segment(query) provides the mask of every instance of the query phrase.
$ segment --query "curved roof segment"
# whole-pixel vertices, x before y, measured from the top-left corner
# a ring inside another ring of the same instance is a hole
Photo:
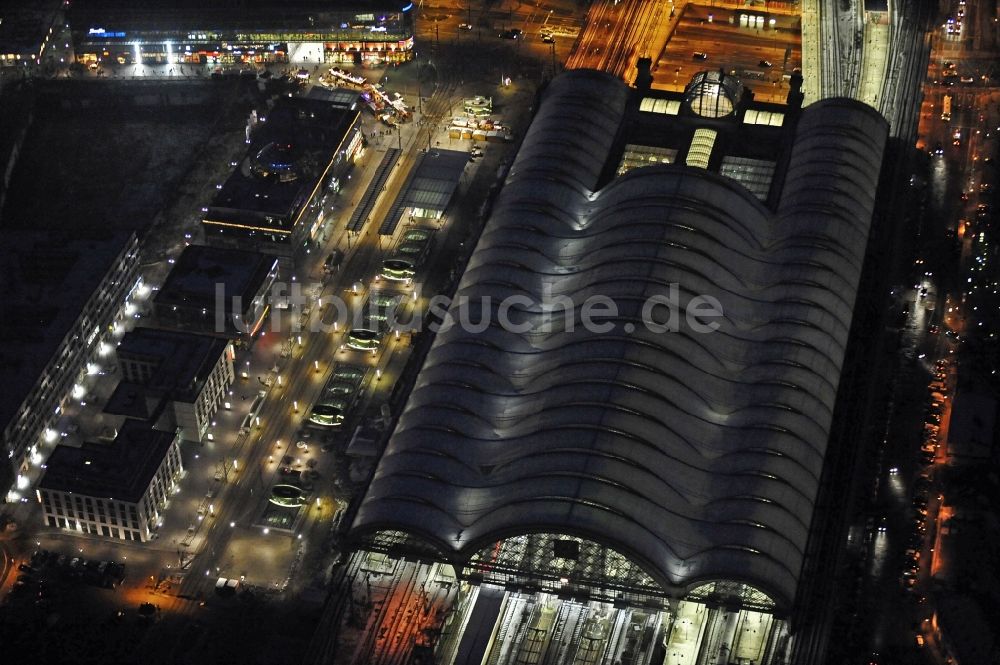
[[[492,314],[491,326],[477,333],[456,325],[439,333],[353,524],[353,535],[391,528],[420,536],[458,560],[485,544],[513,534],[544,531],[577,535],[607,544],[638,563],[669,592],[682,593],[707,580],[731,580],[751,584],[788,609],[794,597],[818,486],[868,233],[887,125],[871,108],[849,100],[825,100],[803,110],[778,210],[768,210],[738,183],[705,170],[667,164],[636,169],[594,192],[624,111],[628,90],[619,82],[595,72],[574,71],[552,82],[459,287],[457,300],[469,299],[467,321]],[[698,333],[681,317],[678,332],[654,332],[641,323],[644,302],[671,292],[673,284],[682,310],[697,294],[715,297],[723,308],[716,332]],[[609,297],[619,309],[608,332],[588,331],[581,323],[586,300],[595,296]],[[513,294],[522,297],[510,311],[518,332],[499,325],[499,302]],[[573,301],[569,321],[562,312],[566,299]]]

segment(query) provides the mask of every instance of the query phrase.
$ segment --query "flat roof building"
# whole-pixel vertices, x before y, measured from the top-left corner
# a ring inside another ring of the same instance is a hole
[[[325,221],[324,196],[328,190],[336,191],[364,147],[360,129],[360,111],[335,101],[297,97],[281,97],[259,122],[251,137],[247,153],[219,190],[204,215],[203,226],[209,242],[265,251],[288,257],[300,252],[319,238]]]
[[[192,0],[74,0],[68,16],[79,61],[210,64],[289,62],[376,64],[407,61],[412,58],[413,41],[412,2],[354,0],[333,2],[318,0],[293,0],[277,3],[260,0],[241,0],[238,5]]]
[[[453,321],[489,322],[474,329],[457,324],[439,331],[352,523],[348,541],[361,550],[451,564],[460,579],[584,602],[639,606],[661,613],[666,650],[713,658],[726,649],[742,662],[789,663],[790,619],[796,601],[869,234],[889,126],[874,109],[850,99],[827,99],[801,109],[800,78],[795,76],[787,105],[758,104],[740,81],[717,71],[698,72],[682,94],[651,92],[647,63],[634,90],[607,74],[577,69],[551,81],[465,271],[450,310]]]
[[[89,534],[142,542],[148,541],[160,522],[171,491],[183,472],[177,433],[155,430],[148,422],[128,421],[112,443],[86,443],[80,448],[64,445],[58,445],[49,458],[45,473],[37,485],[37,496],[44,509],[44,521],[49,526]]]
[[[136,328],[124,336],[115,351],[123,378],[105,406],[106,413],[145,420],[155,419],[157,429],[179,432],[183,439],[202,442],[209,433],[213,415],[226,399],[228,389],[235,379],[233,362],[234,352],[231,342],[227,339],[191,333],[143,328]]]
[[[0,236],[0,322],[0,415],[2,438],[0,468],[0,496],[6,495],[15,477],[18,491],[25,490],[30,482],[28,475],[31,466],[41,464],[43,444],[53,442],[58,436],[52,429],[75,386],[83,384],[89,370],[97,371],[96,359],[102,344],[113,335],[117,322],[121,322],[141,282],[138,272],[138,241],[135,233],[119,233],[86,237],[58,232],[5,231]]]
[[[60,3],[56,0],[0,0],[0,67],[10,67],[14,66],[29,67],[40,65],[51,40],[56,22]]]
[[[185,248],[176,261],[153,301],[156,317],[163,324],[194,331],[229,337],[254,334],[262,326],[268,310],[268,295],[278,275],[277,257],[269,255],[235,249],[192,245]]]

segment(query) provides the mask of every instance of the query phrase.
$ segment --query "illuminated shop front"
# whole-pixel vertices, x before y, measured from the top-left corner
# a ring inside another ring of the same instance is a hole
[[[100,62],[108,64],[258,64],[292,62],[375,64],[407,61],[413,57],[413,33],[410,3],[400,4],[393,8],[364,9],[328,11],[323,7],[282,7],[282,13],[276,13],[275,7],[261,4],[239,14],[180,0],[168,5],[187,5],[186,9],[145,8],[114,11],[115,0],[84,3],[69,13],[77,59],[83,63]]]
[[[335,63],[371,64],[375,65],[384,63],[405,62],[413,58],[413,36],[395,42],[379,41],[358,41],[326,43],[324,47],[324,57],[326,62]]]

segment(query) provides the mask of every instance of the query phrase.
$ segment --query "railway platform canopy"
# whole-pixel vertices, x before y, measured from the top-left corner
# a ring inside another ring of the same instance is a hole
[[[349,546],[411,560],[446,562],[465,580],[627,605],[671,606],[686,600],[788,616],[799,588],[874,206],[888,124],[874,109],[851,99],[826,99],[803,108],[794,89],[787,106],[756,104],[744,86],[723,73],[699,76],[686,91],[656,101],[648,85],[630,88],[607,74],[575,69],[550,82],[460,283],[452,307],[468,307],[464,321],[489,321],[487,326],[452,326],[438,333],[363,499],[347,521]],[[682,316],[673,328],[646,306],[673,297],[681,312],[709,297],[719,305],[709,330],[705,318]],[[607,307],[586,322],[596,297]]]

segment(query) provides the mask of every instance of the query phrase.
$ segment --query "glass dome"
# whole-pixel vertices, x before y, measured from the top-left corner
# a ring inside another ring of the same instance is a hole
[[[685,89],[685,100],[695,114],[710,118],[722,118],[734,113],[743,94],[743,85],[737,78],[726,75],[720,70],[698,72]]]
[[[283,181],[296,180],[297,174],[294,167],[298,156],[298,152],[293,145],[285,143],[269,143],[259,150],[252,160],[254,172],[261,177],[267,177],[274,176]]]

